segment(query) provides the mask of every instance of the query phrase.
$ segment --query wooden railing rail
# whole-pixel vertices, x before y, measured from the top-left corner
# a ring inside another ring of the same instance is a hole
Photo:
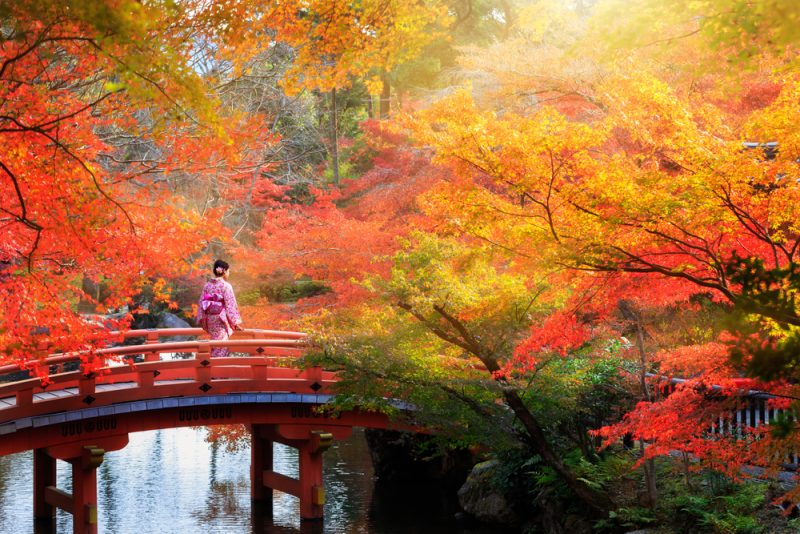
[[[317,367],[299,368],[291,361],[301,355],[306,347],[305,335],[301,333],[260,330],[238,333],[235,339],[223,340],[198,339],[187,341],[157,342],[163,337],[200,334],[200,329],[170,329],[156,332],[148,331],[124,332],[123,337],[130,339],[147,332],[156,342],[133,345],[121,345],[83,353],[59,354],[20,364],[11,364],[0,367],[0,375],[19,371],[34,365],[58,366],[46,379],[35,377],[0,384],[0,424],[24,417],[131,401],[190,395],[211,395],[229,392],[286,392],[308,394],[325,393],[336,380],[335,374]],[[228,348],[233,355],[211,359],[211,350],[218,347]],[[163,353],[189,353],[194,356],[171,360],[161,360]],[[84,365],[64,372],[63,365],[77,362]],[[248,338],[256,334],[270,334],[271,338]],[[131,356],[144,355],[144,361],[134,361]]]
[[[153,361],[153,354],[169,352],[196,352],[201,343],[211,348],[225,346],[235,349],[246,349],[252,345],[275,348],[281,347],[301,349],[307,336],[305,333],[298,332],[252,329],[236,331],[227,345],[219,345],[220,341],[207,340],[159,342],[160,338],[182,336],[208,336],[201,328],[183,328],[181,329],[159,329],[137,330],[122,332],[113,332],[112,335],[128,339],[143,337],[146,341],[144,345],[127,345],[98,349],[91,353],[87,351],[49,355],[24,362],[17,362],[0,366],[0,376],[15,372],[28,370],[38,366],[62,365],[71,362],[80,362],[90,354],[111,359],[115,356],[142,354],[151,356],[148,361]],[[287,351],[286,356],[297,355],[292,351]],[[160,347],[153,347],[156,343]]]

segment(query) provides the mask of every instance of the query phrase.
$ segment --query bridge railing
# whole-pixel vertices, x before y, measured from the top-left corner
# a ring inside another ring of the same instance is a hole
[[[207,338],[208,334],[200,328],[168,328],[166,329],[150,329],[130,330],[122,332],[111,332],[112,336],[117,335],[127,339],[141,337],[146,339],[146,343],[157,343],[160,339],[165,338],[179,336],[193,336]],[[242,330],[234,331],[232,339],[253,339],[257,338],[268,339],[305,339],[307,334],[300,332],[274,330],[256,329],[246,329]]]
[[[155,360],[154,355],[173,352],[192,352],[194,345],[173,347],[167,346],[167,342],[160,342],[165,338],[192,336],[198,338],[208,338],[208,334],[200,328],[174,328],[170,329],[144,329],[109,333],[112,339],[128,340],[139,338],[144,339],[144,345],[119,345],[96,350],[92,353],[99,358],[113,359],[117,356],[143,354],[150,361]],[[39,357],[23,362],[17,362],[0,366],[0,377],[16,372],[34,369],[38,366],[62,366],[67,363],[84,361],[89,351],[65,353],[47,354],[47,347],[42,347]],[[237,341],[251,339],[278,340],[297,340],[297,346],[303,346],[303,340],[307,339],[307,334],[300,332],[254,329],[234,331],[231,341]],[[247,344],[241,346],[242,352],[246,352]],[[159,347],[150,346],[161,343]],[[60,372],[60,368],[55,371]],[[194,341],[185,341],[190,343]]]
[[[310,394],[325,393],[335,381],[335,374],[316,367],[298,368],[293,362],[306,349],[306,337],[303,333],[266,330],[248,330],[239,332],[230,340],[199,339],[184,341],[159,341],[174,336],[202,336],[201,329],[163,329],[120,332],[121,339],[145,337],[145,344],[115,346],[82,353],[56,354],[26,362],[0,366],[0,376],[37,366],[47,366],[53,371],[46,377],[33,377],[0,384],[0,424],[21,418],[50,413],[138,400],[180,396],[211,395],[232,392],[280,392]],[[211,358],[211,350],[220,347],[232,351],[229,357]],[[179,359],[161,359],[165,353],[188,353],[191,357]]]

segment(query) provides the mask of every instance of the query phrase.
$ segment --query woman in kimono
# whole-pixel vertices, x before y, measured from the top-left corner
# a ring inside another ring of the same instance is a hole
[[[234,330],[241,330],[242,321],[231,284],[227,281],[230,271],[229,264],[222,260],[216,260],[213,267],[215,278],[208,280],[203,289],[199,303],[197,315],[197,322],[210,336],[212,340],[227,340]],[[229,349],[222,347],[212,348],[211,357],[223,357],[228,355]]]

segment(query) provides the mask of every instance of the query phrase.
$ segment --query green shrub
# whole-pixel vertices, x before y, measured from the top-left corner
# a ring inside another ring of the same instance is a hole
[[[596,521],[593,525],[595,532],[617,532],[621,530],[631,530],[654,525],[658,519],[654,510],[644,507],[634,506],[632,507],[621,507],[616,510],[609,512],[608,518]]]
[[[764,507],[766,487],[759,483],[735,483],[717,473],[703,472],[701,484],[693,492],[677,482],[670,487],[662,502],[665,515],[676,520],[679,526],[687,532],[710,532],[722,534],[756,534],[764,532],[764,528],[755,516]]]

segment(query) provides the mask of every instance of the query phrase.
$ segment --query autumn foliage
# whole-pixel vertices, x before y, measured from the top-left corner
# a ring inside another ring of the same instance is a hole
[[[76,311],[79,301],[103,311],[128,311],[145,286],[153,289],[156,300],[171,301],[169,280],[193,278],[212,252],[233,251],[254,286],[272,277],[312,281],[324,290],[298,302],[271,304],[261,292],[247,302],[248,324],[280,322],[313,331],[323,362],[340,367],[344,394],[379,404],[385,390],[432,405],[430,424],[460,431],[494,427],[515,444],[531,448],[594,511],[610,506],[604,495],[574,475],[557,447],[576,446],[587,457],[624,439],[641,443],[640,463],[682,451],[696,469],[712,468],[739,479],[746,464],[776,470],[785,456],[800,449],[794,418],[784,418],[767,428],[720,431],[720,423],[749,396],[758,395],[790,414],[798,397],[800,206],[800,78],[795,57],[797,8],[776,0],[755,11],[749,2],[675,2],[587,3],[539,2],[504,12],[504,30],[484,43],[454,42],[465,25],[495,29],[500,11],[485,11],[482,21],[448,2],[269,2],[91,3],[23,0],[0,10],[0,343],[5,361],[25,361],[48,350],[91,348],[130,319],[129,314],[99,325]],[[390,119],[373,121],[372,98],[435,50],[451,62],[427,88],[411,94]],[[323,94],[337,90],[350,99],[350,133],[331,140],[318,132],[312,148],[283,157],[303,133],[329,120]],[[625,394],[599,407],[580,405],[604,388],[589,378],[596,368],[625,383]],[[324,179],[330,145],[341,146],[354,175],[332,185]],[[84,280],[109,286],[101,303],[83,291]],[[460,403],[470,415],[436,418],[445,403]],[[556,427],[553,403],[572,411]],[[302,172],[277,173],[292,164]]]

